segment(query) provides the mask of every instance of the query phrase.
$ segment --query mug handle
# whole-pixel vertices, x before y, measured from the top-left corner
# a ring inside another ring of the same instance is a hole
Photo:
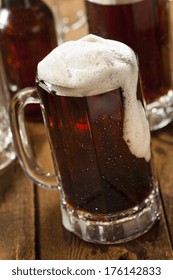
[[[57,190],[60,186],[58,178],[56,176],[45,171],[37,164],[31,148],[29,144],[28,138],[25,127],[24,112],[25,106],[29,104],[40,104],[40,101],[37,95],[36,88],[34,87],[29,87],[19,91],[11,100],[9,108],[11,128],[14,140],[14,144],[19,161],[24,173],[38,185],[44,188],[49,189],[53,189]]]

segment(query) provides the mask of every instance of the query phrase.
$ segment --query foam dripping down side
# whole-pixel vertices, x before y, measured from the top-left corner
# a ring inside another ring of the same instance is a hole
[[[79,97],[95,95],[107,92],[117,88],[121,88],[123,93],[125,110],[124,111],[124,119],[123,136],[132,154],[139,158],[145,158],[146,162],[150,160],[150,131],[149,126],[143,106],[136,96],[138,79],[138,65],[135,53],[126,45],[120,42],[106,39],[90,34],[77,41],[70,41],[63,44],[56,48],[41,61],[38,65],[38,75],[39,79],[51,84],[51,89],[56,91],[58,95]]]

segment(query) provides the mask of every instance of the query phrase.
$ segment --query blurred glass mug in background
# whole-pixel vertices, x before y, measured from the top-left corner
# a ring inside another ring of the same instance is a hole
[[[9,116],[8,111],[8,103],[9,99],[7,94],[7,90],[5,86],[6,85],[4,77],[4,74],[2,66],[1,55],[0,57],[0,171],[7,167],[15,158],[16,157],[13,145],[12,134],[10,128]]]
[[[84,1],[82,0],[49,0],[51,1],[45,0],[46,2],[50,2],[52,10],[54,14],[56,25],[57,32],[58,36],[58,43],[59,45],[64,42],[70,40],[74,39],[75,40],[80,38],[87,34],[87,28],[86,21],[85,8]]]
[[[173,120],[173,98],[171,69],[172,65],[170,38],[169,21],[169,0],[159,0],[155,1],[151,0],[85,0],[89,28],[89,32],[101,36],[105,38],[117,40],[123,42],[128,45],[137,53],[139,60],[142,83],[144,95],[147,105],[147,112],[151,130],[155,130],[163,127]]]
[[[50,9],[40,0],[1,0],[2,3],[0,11],[0,51],[2,55],[2,60],[4,68],[4,72],[6,79],[6,84],[10,97],[14,96],[19,90],[26,87],[35,85],[35,74],[38,62],[53,49],[57,46],[57,39],[53,16]],[[42,121],[42,116],[38,105],[28,106],[26,111],[27,119],[30,121]]]
[[[159,207],[158,184],[153,172],[150,147],[150,132],[143,105],[142,94],[138,77],[138,66],[135,54],[128,46],[119,42],[108,40],[92,35],[88,35],[80,40],[65,43],[57,48],[38,64],[36,81],[39,98],[35,92],[35,88],[23,89],[12,99],[10,108],[11,124],[17,152],[23,168],[27,175],[39,185],[59,189],[61,203],[62,219],[64,227],[86,241],[100,243],[116,243],[130,240],[148,231],[159,218]],[[27,103],[40,103],[42,109],[53,158],[56,177],[42,171],[35,163],[31,150],[28,146],[27,136],[24,127],[23,112],[24,108]]]

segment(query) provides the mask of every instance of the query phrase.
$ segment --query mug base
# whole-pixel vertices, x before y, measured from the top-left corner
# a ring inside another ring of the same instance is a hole
[[[155,223],[159,219],[160,215],[160,208],[158,190],[151,193],[147,199],[146,199],[139,205],[124,211],[116,214],[102,215],[98,215],[89,213],[85,213],[81,211],[76,210],[65,203],[63,203],[61,209],[63,226],[68,230],[72,232],[79,237],[84,240],[92,243],[109,244],[113,244],[125,242],[134,239],[147,232]]]
[[[151,132],[162,128],[169,124],[173,119],[173,91],[171,90],[169,90],[167,95],[161,97],[156,101],[149,104],[147,104],[146,108],[147,116],[149,123]]]

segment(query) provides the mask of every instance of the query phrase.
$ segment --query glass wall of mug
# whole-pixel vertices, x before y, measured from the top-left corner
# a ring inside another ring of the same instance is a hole
[[[106,38],[118,40],[125,43],[135,50],[139,58],[140,67],[143,90],[147,106],[147,111],[151,130],[155,130],[163,127],[173,120],[173,102],[172,79],[172,43],[170,40],[170,25],[169,10],[171,1],[165,0],[160,0],[156,1],[150,0],[85,0],[87,17],[89,26],[89,32]]]
[[[59,87],[44,80],[37,76],[37,84],[38,96],[35,92],[35,88],[25,89],[20,92],[12,99],[10,112],[12,129],[17,152],[25,172],[37,184],[60,190],[62,220],[64,227],[86,241],[106,244],[123,242],[135,238],[148,231],[159,218],[159,206],[158,183],[153,170],[150,146],[150,131],[144,110],[140,82],[135,87],[134,98],[126,97],[127,105],[123,96],[125,92],[120,87],[101,93],[95,93],[90,96],[83,96],[82,92],[76,96],[69,96],[61,93],[65,87]],[[24,128],[23,109],[29,102],[40,103],[42,109],[51,149],[54,163],[55,177],[42,171],[35,163],[34,158],[28,145],[28,141],[23,141],[27,136]],[[129,61],[125,60],[122,64],[126,67]],[[140,144],[136,146],[136,134]],[[136,66],[126,68],[132,70]],[[130,82],[132,88],[134,84]],[[96,39],[92,37],[91,41]]]
[[[1,61],[1,55],[0,58],[0,171],[7,167],[15,158],[16,157],[13,144],[12,134],[11,132],[9,119],[8,106],[9,99],[7,91],[6,84],[4,76],[3,69]]]
[[[85,11],[85,7],[84,0],[44,0],[51,8],[53,12],[55,20],[57,33],[58,35],[58,43],[59,45],[66,41],[70,40],[75,39],[75,40],[86,35],[88,31],[87,28],[86,16]]]

